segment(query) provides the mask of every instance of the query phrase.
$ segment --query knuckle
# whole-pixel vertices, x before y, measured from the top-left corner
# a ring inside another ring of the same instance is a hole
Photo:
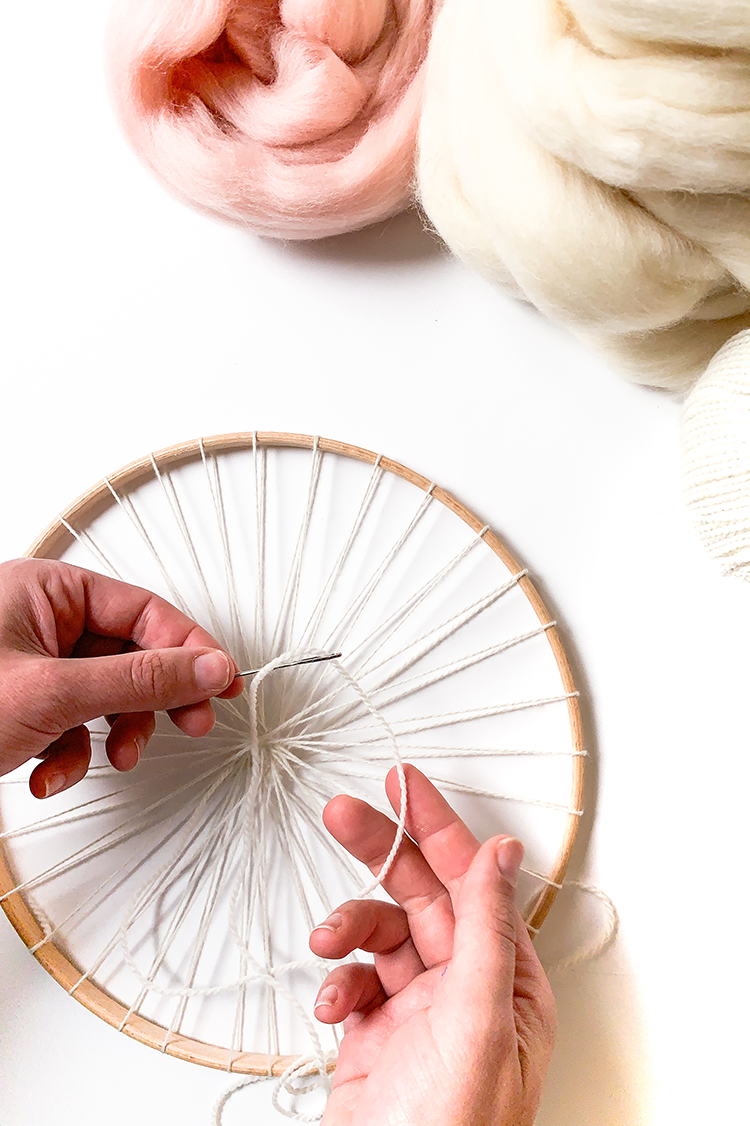
[[[404,898],[403,902],[407,913],[411,917],[420,915],[438,905],[438,910],[442,907],[447,907],[452,911],[450,895],[446,888],[441,886],[425,893],[415,894]]]
[[[356,983],[358,963],[350,963],[348,964],[336,967],[329,973],[324,982],[325,985],[334,985],[341,989],[349,988]]]
[[[493,1021],[486,1021],[479,1027],[468,1025],[462,1029],[462,1067],[470,1074],[490,1076],[497,1074],[499,1062],[513,1057],[518,1043],[518,1036],[514,1021],[509,1018],[496,1017]]]
[[[555,998],[550,984],[540,966],[538,973],[531,976],[524,989],[524,997],[530,1031],[533,1035],[534,1041],[542,1050],[550,1052],[554,1044],[557,1030],[557,1012]]]
[[[65,694],[52,692],[48,679],[43,675],[46,669],[42,669],[42,675],[31,675],[31,662],[23,660],[4,667],[0,681],[0,741],[3,745],[5,762],[13,761],[17,766],[31,756],[43,756],[50,746],[73,722],[70,716],[73,710]],[[38,668],[38,662],[34,661],[34,668]]]
[[[47,662],[25,660],[17,663],[4,677],[4,695],[11,711],[14,701],[23,703],[20,709],[16,703],[16,712],[23,724],[30,729],[55,738],[69,726],[68,717],[70,699],[64,690],[57,691],[54,681],[47,675],[50,671]]]
[[[363,909],[369,909],[369,901],[352,899],[344,902],[336,908],[336,912],[344,916],[344,918],[361,914]],[[368,905],[367,908],[363,908],[364,903]]]
[[[550,1050],[554,1043],[557,1031],[557,1007],[552,989],[545,976],[540,984],[538,1000],[538,1018],[544,1043]]]
[[[131,664],[131,674],[135,693],[138,698],[157,700],[162,700],[170,695],[174,687],[174,679],[161,653],[155,650],[146,650],[139,654],[138,658]]]
[[[499,946],[511,946],[515,947],[516,937],[515,919],[511,912],[500,911],[493,914],[488,921],[488,928],[490,936],[495,944]]]

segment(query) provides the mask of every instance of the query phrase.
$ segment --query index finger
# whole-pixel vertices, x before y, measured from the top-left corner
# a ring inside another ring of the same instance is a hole
[[[425,966],[429,967],[448,960],[452,952],[454,917],[449,892],[432,871],[416,844],[405,835],[390,869],[382,880],[382,887],[406,912],[414,944]],[[396,825],[384,814],[362,801],[340,794],[325,806],[323,817],[327,829],[353,856],[368,866],[373,875],[378,875],[395,839]]]
[[[213,636],[180,610],[153,592],[94,572],[82,571],[81,578],[85,600],[85,628],[89,632],[104,638],[113,638],[132,642],[140,649],[147,650],[185,646],[189,648],[223,648]],[[220,696],[232,699],[243,691],[244,681],[237,677]]]
[[[479,844],[457,815],[425,776],[411,764],[404,764],[407,787],[407,813],[405,825],[407,833],[392,865],[383,881],[383,887],[406,912],[416,948],[427,967],[447,960],[451,956],[454,920],[452,903],[461,880],[479,848]],[[396,825],[383,814],[361,801],[341,796],[329,803],[324,812],[325,826],[351,854],[368,865],[374,876],[378,874],[395,838]],[[385,786],[394,809],[400,809],[400,787],[396,769],[389,773]]]
[[[101,636],[133,641],[142,649],[170,648],[180,646],[222,648],[211,635],[180,610],[159,596],[145,589],[93,572],[81,571],[81,579],[85,600],[85,625],[88,630]]]
[[[417,845],[430,868],[437,878],[449,891],[453,900],[462,879],[480,848],[480,843],[435,786],[423,773],[411,764],[404,766],[407,782],[407,811],[405,825],[407,834]],[[400,811],[401,793],[397,769],[393,767],[386,778],[386,793],[396,814]]]

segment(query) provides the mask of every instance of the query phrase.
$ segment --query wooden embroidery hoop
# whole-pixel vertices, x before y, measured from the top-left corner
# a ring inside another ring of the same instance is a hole
[[[124,495],[153,478],[154,464],[164,471],[201,458],[203,453],[218,455],[260,447],[318,450],[380,467],[432,496],[476,533],[483,532],[484,522],[448,492],[398,462],[344,442],[291,433],[258,432],[227,434],[180,443],[128,464],[85,492],[45,529],[29,548],[28,557],[56,559],[72,539],[63,521],[80,529],[115,503],[110,485]],[[133,1012],[121,1030],[136,1040],[181,1059],[218,1069],[245,1074],[282,1075],[298,1056],[281,1054],[271,1061],[266,1053],[236,1052],[177,1033],[164,1044],[166,1028]],[[579,699],[570,664],[559,634],[541,596],[526,574],[517,582],[542,627],[555,661],[565,694],[573,755],[570,811],[581,810],[585,757]],[[580,818],[572,811],[567,816],[554,865],[526,920],[530,929],[537,931],[549,912],[567,868]],[[117,1029],[129,1010],[93,981],[86,980],[71,994],[87,1009]],[[27,947],[32,948],[44,938],[44,930],[21,893],[14,892],[1,902],[5,913]],[[50,940],[34,951],[34,957],[69,992],[81,978],[81,969]],[[485,529],[481,538],[512,574],[522,569],[495,533]],[[13,891],[18,882],[5,844],[0,842],[0,896]]]

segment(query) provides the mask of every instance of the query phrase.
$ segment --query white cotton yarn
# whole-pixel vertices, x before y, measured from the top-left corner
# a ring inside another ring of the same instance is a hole
[[[736,443],[727,413],[747,417],[736,390],[747,345],[727,351],[701,380],[713,356],[740,331],[750,327],[750,4],[731,0],[459,0],[444,0],[429,51],[418,166],[419,192],[428,216],[456,254],[491,280],[564,323],[638,383],[687,392],[698,380],[715,389],[729,379],[733,390],[724,397],[724,439],[714,411],[710,455],[697,420],[705,400],[697,387],[685,416],[687,495],[702,537],[728,569],[742,574],[750,557],[750,530],[726,532],[725,492],[736,468]],[[697,468],[703,451],[711,458],[711,472]],[[726,458],[721,473],[715,459]]]
[[[683,416],[681,435],[685,495],[703,542],[710,553],[720,562],[723,571],[750,580],[750,378],[750,331],[744,331],[728,342],[717,354],[687,400]]]

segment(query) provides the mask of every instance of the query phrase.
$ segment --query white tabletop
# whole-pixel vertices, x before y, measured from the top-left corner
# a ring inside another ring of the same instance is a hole
[[[530,309],[506,299],[441,251],[413,213],[358,234],[310,245],[276,244],[209,221],[170,199],[134,159],[117,132],[105,95],[101,56],[102,0],[63,5],[41,0],[30,26],[27,6],[14,4],[4,13],[3,197],[3,513],[0,558],[20,554],[56,511],[105,473],[147,451],[199,434],[256,429],[319,433],[385,452],[444,484],[496,528],[529,567],[563,624],[584,693],[592,758],[584,823],[572,872],[606,890],[620,911],[621,932],[610,953],[556,981],[561,1031],[539,1126],[630,1126],[738,1121],[745,1102],[748,988],[744,949],[750,588],[719,577],[697,544],[681,501],[678,458],[678,401],[623,381],[571,338]],[[169,1123],[204,1126],[227,1077],[153,1052],[112,1030],[66,996],[34,961],[2,916],[0,923],[0,1121],[7,1126],[52,1119],[84,1126]],[[227,1122],[279,1123],[262,1084],[227,1113]],[[565,891],[543,941],[553,948],[574,905]]]

